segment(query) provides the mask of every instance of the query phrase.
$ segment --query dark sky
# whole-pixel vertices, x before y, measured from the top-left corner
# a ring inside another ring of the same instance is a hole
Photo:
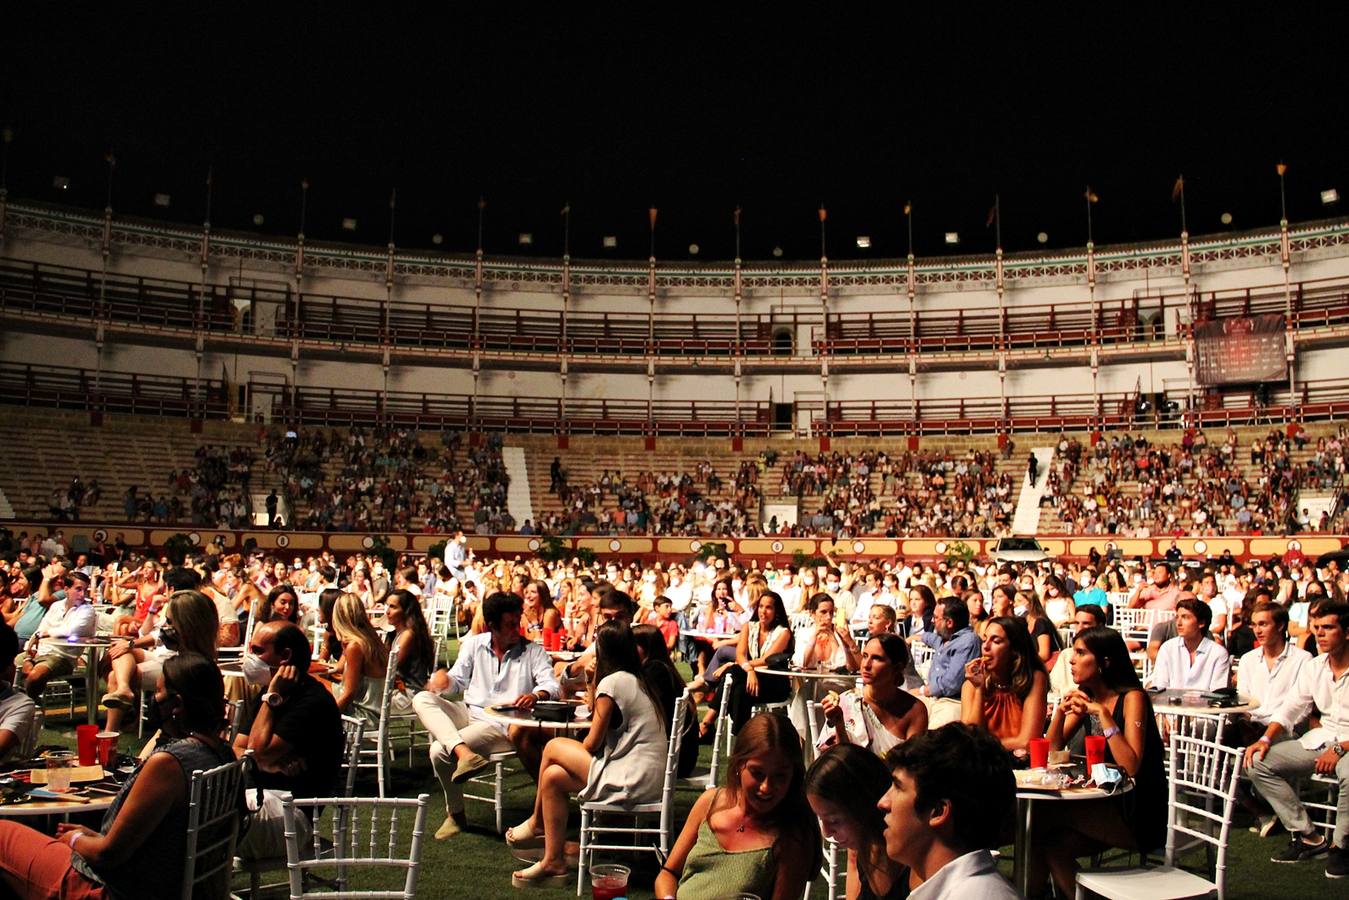
[[[14,130],[6,174],[12,195],[101,209],[106,188],[104,151],[115,148],[114,208],[124,214],[201,222],[208,164],[214,168],[214,225],[245,229],[261,213],[265,232],[294,235],[299,223],[301,178],[310,179],[308,234],[381,245],[388,239],[389,189],[398,187],[396,242],[403,246],[473,249],[479,196],[485,196],[488,253],[518,253],[517,232],[535,233],[534,256],[561,254],[561,206],[572,202],[574,256],[601,257],[600,235],[617,234],[621,258],[646,257],[648,205],[658,206],[657,257],[684,260],[693,241],[704,259],[727,259],[733,252],[732,209],[743,205],[744,256],[763,260],[779,244],[790,259],[819,255],[818,204],[827,205],[830,257],[892,257],[906,252],[903,203],[912,199],[917,253],[943,253],[942,232],[959,230],[963,252],[987,253],[995,242],[984,222],[995,193],[1001,196],[1004,244],[1009,251],[1033,249],[1042,230],[1052,247],[1081,246],[1086,238],[1083,190],[1089,182],[1101,199],[1093,214],[1097,243],[1172,238],[1180,228],[1171,184],[1184,171],[1191,233],[1220,232],[1223,211],[1242,229],[1278,222],[1277,161],[1288,162],[1288,211],[1294,221],[1339,214],[1318,201],[1322,188],[1346,189],[1346,82],[1339,48],[1344,23],[1313,7],[1281,17],[1268,6],[1127,6],[1128,16],[1010,5],[1018,15],[993,15],[976,7],[917,14],[911,4],[868,7],[844,18],[832,3],[791,11],[784,5],[575,5],[574,10],[531,4],[402,5],[397,11],[310,1],[293,3],[154,6],[74,11],[65,4],[12,4],[0,33],[0,119]],[[168,210],[152,206],[155,191],[173,196]],[[340,231],[343,216],[359,219],[355,235]],[[873,237],[869,252],[853,246],[858,233]],[[52,188],[55,174],[71,178],[68,192]]]

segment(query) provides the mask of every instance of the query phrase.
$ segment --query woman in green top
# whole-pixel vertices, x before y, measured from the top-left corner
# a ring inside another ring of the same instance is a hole
[[[766,900],[796,900],[819,870],[821,856],[819,824],[806,801],[802,745],[789,719],[766,712],[750,720],[737,736],[728,767],[725,787],[710,789],[697,800],[654,886],[655,897],[685,900],[713,900],[750,892]]]

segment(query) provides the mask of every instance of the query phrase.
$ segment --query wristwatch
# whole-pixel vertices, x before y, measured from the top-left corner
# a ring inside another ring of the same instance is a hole
[[[1337,741],[1331,743],[1331,748],[1339,757],[1343,758],[1349,751],[1345,747],[1343,743]]]
[[[279,692],[269,691],[260,696],[260,701],[274,708],[280,706],[284,701],[284,697]]]

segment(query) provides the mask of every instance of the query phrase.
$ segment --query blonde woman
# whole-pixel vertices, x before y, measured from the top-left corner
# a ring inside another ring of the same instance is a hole
[[[378,724],[388,657],[387,647],[370,622],[360,598],[350,593],[344,593],[338,599],[333,610],[332,622],[334,632],[343,649],[341,658],[332,671],[340,680],[334,692],[339,709],[344,713],[361,716],[371,725]]]

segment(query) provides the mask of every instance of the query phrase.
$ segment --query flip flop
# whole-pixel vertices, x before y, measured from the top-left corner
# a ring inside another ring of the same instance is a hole
[[[516,888],[551,887],[562,886],[568,883],[572,877],[569,872],[555,873],[549,873],[542,871],[540,863],[536,863],[526,869],[517,871],[512,874],[512,885]]]

